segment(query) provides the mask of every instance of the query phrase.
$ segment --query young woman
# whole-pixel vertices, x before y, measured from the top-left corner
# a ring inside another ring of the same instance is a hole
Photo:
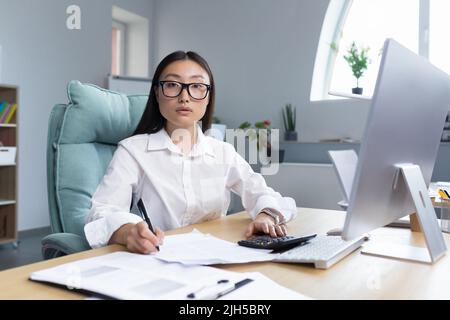
[[[215,88],[212,73],[206,61],[196,53],[177,51],[164,58],[156,69],[146,108],[134,134],[119,143],[103,179],[93,196],[91,209],[87,217],[85,228],[86,237],[92,248],[112,244],[124,244],[131,252],[146,253],[153,252],[162,244],[165,230],[219,218],[226,214],[230,201],[230,190],[240,195],[245,209],[252,219],[245,233],[247,237],[259,232],[274,236],[286,235],[285,223],[296,215],[296,204],[292,198],[283,197],[267,186],[262,176],[252,170],[249,164],[237,153],[232,145],[203,134],[210,128],[214,110]],[[157,227],[154,234],[140,217],[129,211],[133,199],[135,204],[141,198],[152,223]]]

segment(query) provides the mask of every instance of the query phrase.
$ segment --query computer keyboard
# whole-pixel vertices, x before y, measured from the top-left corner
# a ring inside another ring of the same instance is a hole
[[[368,237],[364,236],[347,241],[343,240],[340,236],[332,236],[320,235],[311,240],[307,243],[301,246],[296,247],[278,255],[274,260],[278,262],[297,263],[310,263],[314,264],[314,267],[320,269],[327,269],[346,256],[361,246],[362,244]]]

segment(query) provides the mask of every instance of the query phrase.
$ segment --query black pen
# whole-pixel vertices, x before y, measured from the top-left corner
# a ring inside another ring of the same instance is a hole
[[[149,218],[145,207],[143,202],[142,199],[140,199],[137,204],[138,208],[141,213],[151,232],[156,235]],[[158,251],[160,251],[159,246],[155,246]]]

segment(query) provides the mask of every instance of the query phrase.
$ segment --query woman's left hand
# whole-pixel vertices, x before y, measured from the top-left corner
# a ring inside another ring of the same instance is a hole
[[[255,219],[248,226],[245,235],[247,238],[255,234],[262,233],[267,234],[273,237],[283,236],[287,235],[287,230],[284,224],[277,225],[272,217],[264,213],[259,213]]]

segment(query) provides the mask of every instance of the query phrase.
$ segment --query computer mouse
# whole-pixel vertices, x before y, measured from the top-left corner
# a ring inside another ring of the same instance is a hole
[[[341,236],[342,234],[342,228],[336,228],[329,230],[326,234],[329,236]]]

